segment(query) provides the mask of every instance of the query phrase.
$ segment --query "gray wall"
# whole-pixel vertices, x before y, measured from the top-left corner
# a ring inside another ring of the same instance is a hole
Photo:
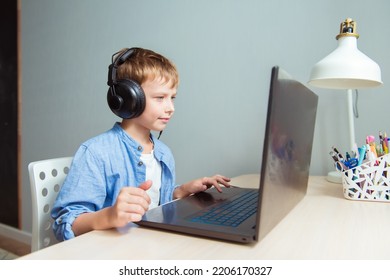
[[[175,62],[181,74],[175,116],[161,138],[171,147],[176,159],[178,183],[219,172],[231,176],[259,172],[271,67],[278,64],[301,82],[307,83],[312,65],[336,48],[339,25],[345,18],[350,17],[357,21],[359,37],[358,47],[381,66],[384,85],[380,88],[361,90],[359,97],[359,118],[355,121],[358,144],[362,144],[367,134],[377,134],[379,130],[386,130],[390,133],[388,111],[389,94],[388,87],[390,63],[388,53],[390,22],[390,2],[383,0],[357,0],[350,4],[344,4],[338,0],[317,1],[309,0],[212,0],[149,0],[145,1],[123,0],[22,0],[22,166],[23,170],[22,217],[22,230],[31,231],[31,206],[27,167],[29,162],[47,158],[73,155],[81,142],[110,128],[117,119],[110,111],[106,103],[107,71],[112,54],[123,47],[139,46],[152,49],[165,55]],[[320,97],[312,160],[311,175],[324,175],[333,168],[328,152],[335,143],[342,151],[348,148],[348,129],[345,92],[341,91],[312,88]]]

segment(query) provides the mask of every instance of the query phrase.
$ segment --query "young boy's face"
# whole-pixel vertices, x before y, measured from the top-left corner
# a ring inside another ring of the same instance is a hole
[[[145,109],[139,118],[138,117],[139,124],[150,130],[159,131],[164,130],[174,112],[174,100],[176,96],[176,92],[177,90],[170,82],[166,83],[164,79],[158,78],[146,80],[141,86],[144,91],[146,99],[146,104]]]

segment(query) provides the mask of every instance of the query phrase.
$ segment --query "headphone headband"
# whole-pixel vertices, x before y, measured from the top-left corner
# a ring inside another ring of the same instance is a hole
[[[107,84],[110,86],[115,85],[117,80],[116,77],[117,68],[122,64],[133,54],[136,49],[137,48],[129,48],[120,55],[114,59],[114,58],[119,52],[114,53],[111,60],[112,62],[110,66],[109,65],[108,80]]]

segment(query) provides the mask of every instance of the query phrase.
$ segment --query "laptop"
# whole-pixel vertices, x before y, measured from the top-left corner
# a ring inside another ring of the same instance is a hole
[[[291,77],[288,73],[279,67],[272,67],[264,141],[259,143],[263,149],[260,174],[259,187],[254,189],[237,186],[226,188],[220,194],[214,187],[182,199],[176,200],[149,210],[137,224],[141,226],[187,234],[191,235],[241,243],[250,243],[259,241],[277,225],[302,199],[306,194],[308,181],[318,101],[318,96],[305,86]],[[219,217],[224,215],[230,215],[227,217]]]

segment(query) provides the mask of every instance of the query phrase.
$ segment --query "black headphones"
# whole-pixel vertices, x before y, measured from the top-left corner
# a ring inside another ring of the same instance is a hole
[[[132,80],[126,79],[121,79],[117,80],[116,74],[117,72],[117,68],[127,60],[134,52],[137,48],[130,48],[117,57],[114,62],[114,57],[117,53],[113,54],[112,59],[112,63],[109,67],[108,78],[108,83],[109,89],[107,95],[107,101],[109,106],[113,113],[114,113],[121,118],[125,119],[129,119],[137,117],[141,115],[144,110],[146,101],[144,92],[140,85],[136,82]]]

